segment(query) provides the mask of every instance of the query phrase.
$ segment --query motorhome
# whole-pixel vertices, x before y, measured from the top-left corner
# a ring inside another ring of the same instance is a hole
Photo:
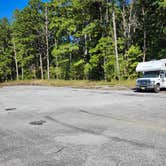
[[[160,60],[156,60],[144,62],[138,63],[137,67],[136,68],[136,72],[140,72],[142,73],[142,77],[138,78],[136,81],[136,87],[137,91],[146,90],[153,90],[157,93],[159,92],[161,88],[166,88],[166,59],[162,59]]]

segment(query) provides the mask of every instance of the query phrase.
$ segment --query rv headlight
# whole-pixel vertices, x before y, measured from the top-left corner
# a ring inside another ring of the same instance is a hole
[[[136,83],[137,86],[141,85],[140,84],[140,80],[137,80]]]
[[[150,84],[153,85],[155,84],[155,81],[151,81]]]

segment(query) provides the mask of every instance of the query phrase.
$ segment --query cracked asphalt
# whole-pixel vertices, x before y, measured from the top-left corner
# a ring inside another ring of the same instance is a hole
[[[13,86],[0,88],[0,166],[166,166],[166,93],[138,93],[128,90],[104,90],[78,89],[66,87],[62,88],[34,86]]]

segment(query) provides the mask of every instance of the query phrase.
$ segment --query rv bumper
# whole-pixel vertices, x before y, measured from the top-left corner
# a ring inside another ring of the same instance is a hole
[[[150,85],[146,86],[136,86],[136,89],[139,90],[146,90],[144,91],[149,90],[154,90],[155,86],[156,85]]]

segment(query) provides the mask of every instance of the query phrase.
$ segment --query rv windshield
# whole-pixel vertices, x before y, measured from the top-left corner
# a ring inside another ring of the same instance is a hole
[[[147,72],[144,72],[143,77],[144,78],[155,78],[159,77],[160,72],[158,71],[151,71]]]

